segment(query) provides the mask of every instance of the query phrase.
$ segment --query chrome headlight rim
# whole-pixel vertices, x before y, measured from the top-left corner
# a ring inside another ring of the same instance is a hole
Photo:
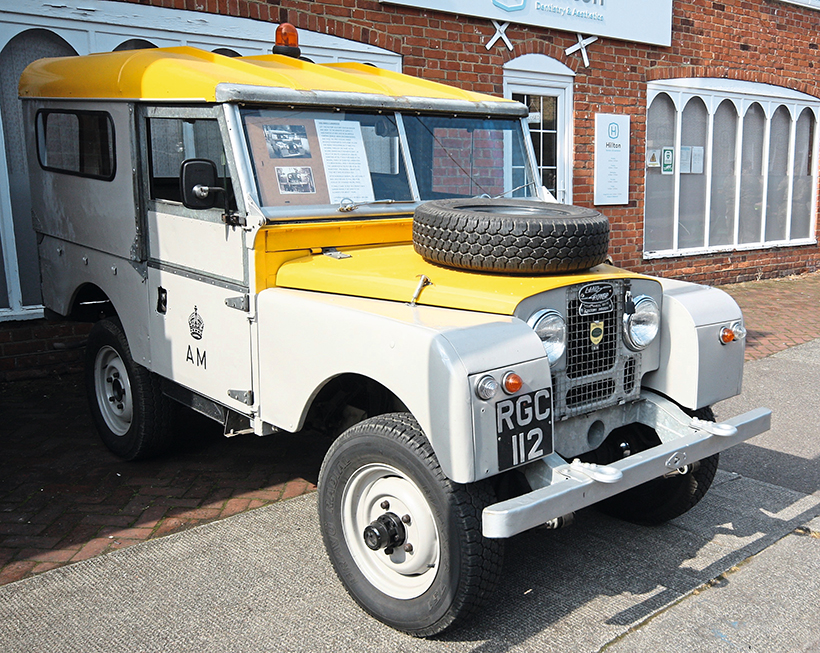
[[[657,338],[660,331],[660,323],[661,319],[660,308],[656,300],[652,297],[648,295],[641,295],[633,300],[635,311],[630,314],[624,314],[624,340],[628,348],[634,351],[641,351],[653,343]],[[637,337],[633,330],[635,326],[636,316],[647,313],[647,308],[653,314],[655,319],[654,330],[649,337]]]
[[[540,309],[531,315],[527,323],[534,331],[541,341],[550,364],[552,365],[562,358],[566,350],[567,334],[566,321],[563,315],[558,311],[554,309]],[[543,325],[547,320],[560,322],[560,338],[557,340],[549,340],[542,338],[539,332],[539,325]]]

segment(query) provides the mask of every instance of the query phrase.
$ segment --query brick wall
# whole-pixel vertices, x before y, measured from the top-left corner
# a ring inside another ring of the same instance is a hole
[[[83,350],[82,346],[90,330],[90,324],[65,321],[54,321],[40,320],[0,323],[0,382],[77,372],[83,369]]]
[[[710,283],[727,283],[820,270],[820,250],[817,246],[746,251],[738,253],[643,260],[642,253],[646,99],[646,82],[683,77],[718,77],[778,85],[820,97],[816,66],[820,68],[820,12],[773,0],[675,0],[673,7],[673,37],[670,49],[602,38],[589,47],[591,66],[584,69],[579,55],[565,56],[564,50],[577,42],[576,34],[513,24],[505,31],[516,48],[511,54],[500,40],[489,53],[483,46],[496,31],[489,20],[400,7],[371,0],[204,0],[147,0],[150,4],[228,14],[262,20],[291,22],[300,27],[378,46],[403,55],[403,72],[499,96],[503,91],[502,65],[509,60],[527,53],[546,54],[576,71],[574,90],[575,173],[573,183],[573,202],[587,206],[593,205],[593,159],[594,113],[602,112],[628,114],[631,118],[633,151],[631,159],[629,206],[604,209],[614,227],[610,252],[617,263],[640,272]]]

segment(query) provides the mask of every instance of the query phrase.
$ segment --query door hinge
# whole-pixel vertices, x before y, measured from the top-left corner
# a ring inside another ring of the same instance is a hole
[[[230,398],[243,403],[247,405],[253,405],[253,394],[252,390],[243,390],[229,389],[227,393]]]
[[[226,224],[230,226],[246,226],[247,222],[244,216],[237,212],[232,211],[228,211],[222,215],[222,221]]]
[[[230,297],[225,299],[225,305],[231,308],[239,310],[246,312],[249,312],[249,295],[246,294],[241,296],[235,297]]]

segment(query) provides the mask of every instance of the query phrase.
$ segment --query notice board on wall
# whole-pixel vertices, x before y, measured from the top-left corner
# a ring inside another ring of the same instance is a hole
[[[594,205],[623,205],[629,202],[630,125],[629,115],[604,114],[595,114],[594,166]]]

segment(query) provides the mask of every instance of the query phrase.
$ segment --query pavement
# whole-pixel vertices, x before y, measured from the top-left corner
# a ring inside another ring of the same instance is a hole
[[[558,532],[534,531],[510,539],[501,587],[479,618],[434,640],[421,641],[402,636],[366,617],[345,594],[326,560],[318,533],[314,490],[319,464],[329,443],[316,434],[224,439],[208,420],[188,419],[181,426],[186,444],[160,460],[126,464],[109,454],[94,436],[80,379],[74,377],[5,385],[0,396],[0,565],[0,651],[262,651],[273,650],[622,651],[692,650],[820,651],[820,451],[816,422],[820,373],[820,273],[801,277],[724,287],[743,307],[749,334],[743,395],[715,407],[721,418],[764,404],[774,409],[773,430],[722,454],[719,476],[706,498],[692,512],[659,528],[642,528],[583,511],[573,527]]]

